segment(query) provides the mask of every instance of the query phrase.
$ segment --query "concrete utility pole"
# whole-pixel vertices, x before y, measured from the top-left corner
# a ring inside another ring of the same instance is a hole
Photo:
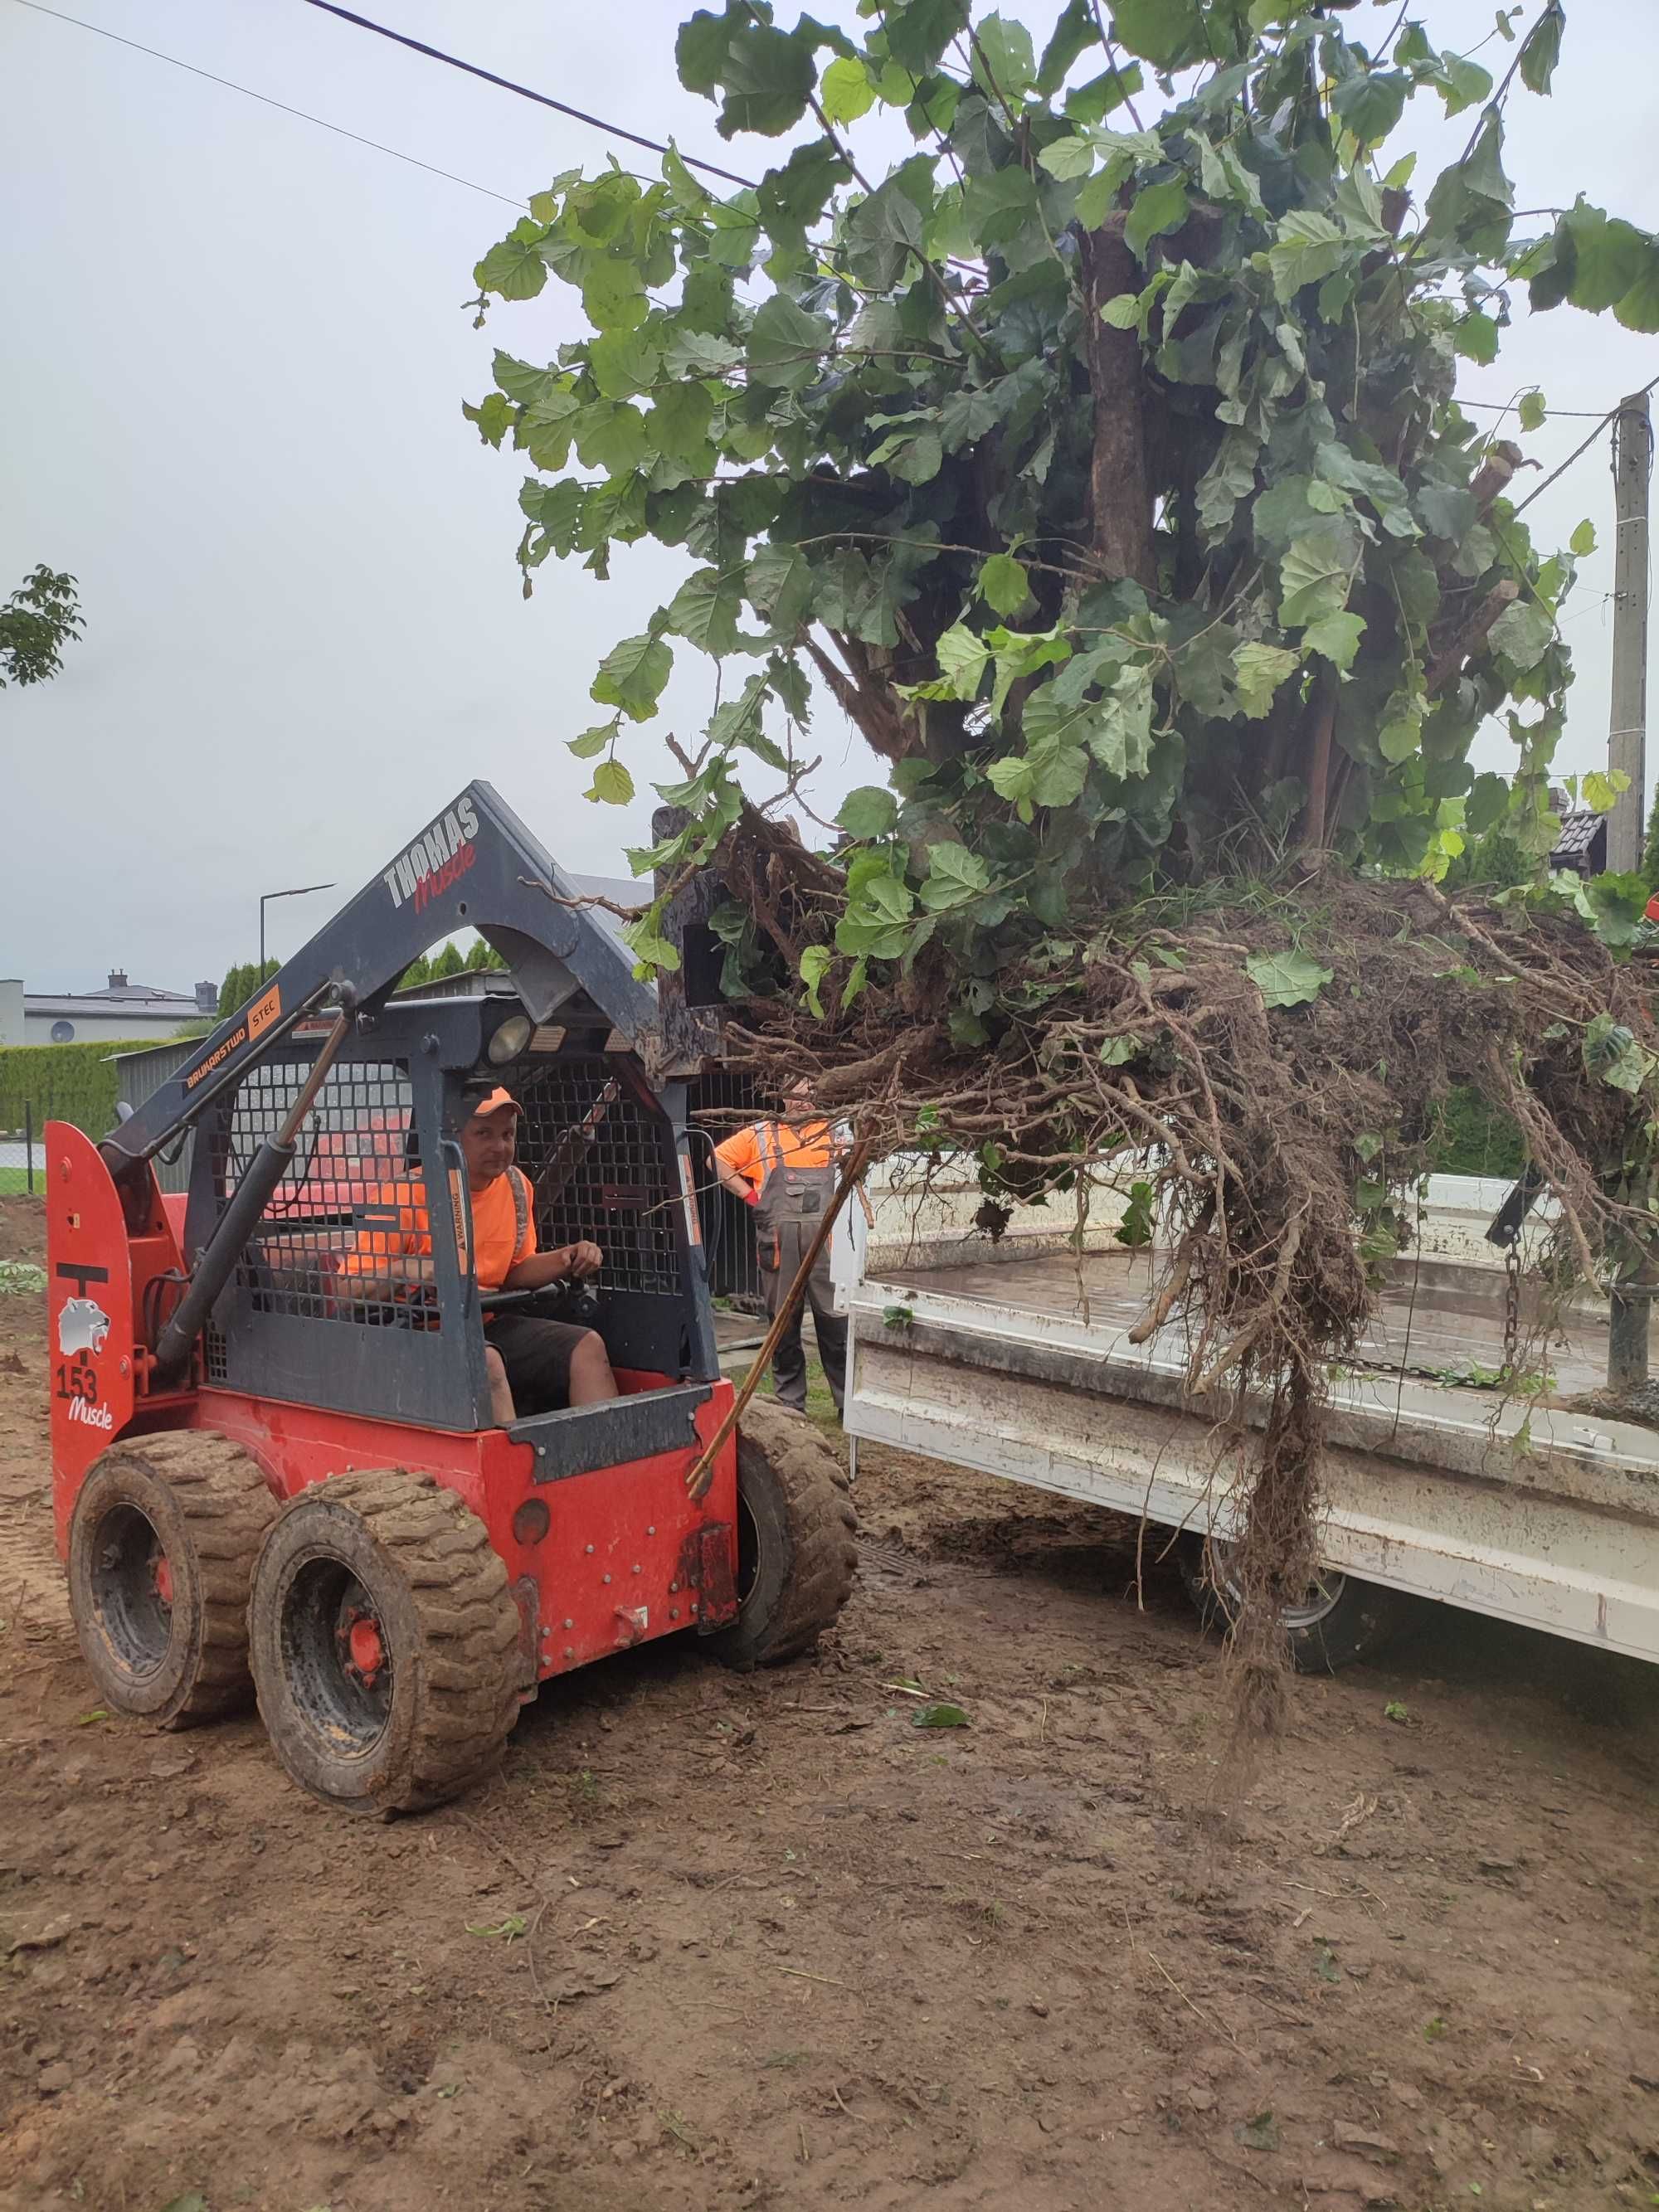
[[[1629,788],[1615,805],[1608,823],[1607,863],[1611,872],[1634,872],[1640,866],[1645,825],[1645,754],[1649,507],[1653,437],[1647,394],[1625,398],[1613,422],[1613,464],[1616,520],[1609,767],[1630,778]],[[1645,1239],[1634,1241],[1624,1267],[1635,1294],[1612,1298],[1607,1376],[1610,1391],[1622,1396],[1638,1390],[1648,1380],[1650,1326],[1654,1304],[1645,1279],[1653,1276],[1653,1255]]]
[[[1624,772],[1631,782],[1607,819],[1607,866],[1615,872],[1634,872],[1640,865],[1645,826],[1645,756],[1649,503],[1654,436],[1647,394],[1638,393],[1623,400],[1613,423],[1613,468],[1616,504],[1609,769]]]

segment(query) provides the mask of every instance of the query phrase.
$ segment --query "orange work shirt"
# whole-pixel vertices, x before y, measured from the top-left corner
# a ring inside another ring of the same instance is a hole
[[[525,1182],[525,1229],[522,1239],[518,1237],[518,1209],[512,1184],[514,1175],[525,1180],[516,1169],[503,1172],[480,1192],[471,1193],[472,1235],[476,1253],[476,1275],[481,1290],[501,1289],[509,1271],[537,1251],[538,1242],[528,1185]],[[380,1186],[371,1194],[365,1208],[369,1224],[358,1232],[356,1249],[343,1263],[343,1273],[372,1275],[387,1258],[430,1254],[429,1221],[420,1185],[405,1182]],[[469,1259],[463,1243],[459,1256],[464,1272]],[[456,1197],[459,1188],[451,1178]],[[458,1237],[462,1226],[458,1212]]]
[[[758,1189],[774,1166],[817,1168],[830,1164],[834,1156],[831,1127],[826,1121],[820,1121],[796,1128],[784,1122],[759,1123],[745,1127],[715,1147],[715,1158]]]

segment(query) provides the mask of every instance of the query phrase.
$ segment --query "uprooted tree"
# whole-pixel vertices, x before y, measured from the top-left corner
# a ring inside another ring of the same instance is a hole
[[[805,132],[750,188],[718,190],[671,151],[660,177],[562,175],[478,265],[479,300],[532,301],[553,277],[578,288],[592,331],[544,365],[498,351],[493,390],[467,416],[534,465],[520,495],[525,591],[550,553],[606,575],[613,546],[649,537],[684,551],[689,573],[670,604],[604,657],[591,691],[606,717],[572,742],[601,801],[630,798],[628,731],[651,718],[683,645],[720,662],[712,719],[661,793],[681,827],[634,863],[667,884],[711,862],[732,887],[721,927],[738,1045],[757,1073],[800,1066],[884,1148],[947,1147],[976,1160],[994,1229],[999,1193],[1069,1190],[1082,1224],[1097,1181],[1138,1177],[1125,1239],[1168,1223],[1158,1286],[1136,1334],[1185,1322],[1193,1391],[1260,1424],[1243,1458],[1242,1684],[1249,1707],[1272,1716],[1276,1612],[1313,1566],[1323,1377],[1363,1326],[1377,1269],[1400,1249],[1441,1102],[1458,1085],[1513,1118],[1559,1206],[1559,1279],[1605,1276],[1649,1204],[1658,1083],[1631,945],[1645,890],[1634,878],[1552,882],[1550,768],[1571,672],[1557,618],[1589,532],[1547,555],[1533,545],[1513,481],[1547,402],[1535,391],[1474,423],[1455,399],[1457,359],[1491,362],[1516,303],[1610,311],[1629,329],[1659,329],[1659,240],[1583,202],[1517,216],[1504,156],[1506,102],[1549,92],[1565,27],[1561,4],[1499,14],[1501,81],[1401,12],[1374,52],[1336,0],[1070,0],[1040,51],[1021,22],[952,0],[862,0],[862,42],[807,17],[787,31],[759,0],[732,0],[681,30],[678,71],[730,141]],[[797,830],[813,694],[828,690],[883,766],[822,836]],[[1386,143],[1414,97],[1468,118],[1462,155],[1426,185]],[[1440,888],[1467,841],[1500,828],[1538,878],[1498,895]],[[1471,744],[1489,717],[1508,720],[1513,775],[1474,775]],[[657,902],[632,928],[642,966],[672,965]],[[913,151],[872,171],[858,147],[906,131]]]

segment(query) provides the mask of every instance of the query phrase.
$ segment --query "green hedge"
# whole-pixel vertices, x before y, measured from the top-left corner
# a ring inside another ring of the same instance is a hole
[[[1433,1173],[1509,1178],[1519,1176],[1525,1159],[1519,1130],[1510,1119],[1486,1108],[1475,1093],[1460,1086],[1450,1091],[1442,1108],[1442,1141],[1432,1162]]]
[[[157,1041],[153,1038],[0,1048],[0,1131],[21,1132],[26,1105],[31,1108],[36,1135],[48,1117],[71,1122],[94,1139],[101,1139],[115,1123],[118,1073],[108,1058],[112,1054],[141,1048]]]

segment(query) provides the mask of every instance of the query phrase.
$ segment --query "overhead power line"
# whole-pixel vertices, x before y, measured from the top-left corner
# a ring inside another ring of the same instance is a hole
[[[15,3],[105,38],[276,109],[476,192],[522,210],[526,203],[331,121],[107,28],[43,3],[43,0],[17,0]]]
[[[538,90],[483,68],[328,0],[307,0],[307,3],[353,25],[626,142],[660,155],[670,151],[667,145],[566,104]],[[742,187],[754,189],[754,181],[690,155],[679,155],[687,166]]]
[[[1621,401],[1606,411],[1595,428],[1568,459],[1543,479],[1513,510],[1517,514],[1538,498],[1586,453],[1607,428],[1615,421],[1626,403]],[[1634,397],[1642,398],[1659,388],[1659,377],[1656,377]]]

